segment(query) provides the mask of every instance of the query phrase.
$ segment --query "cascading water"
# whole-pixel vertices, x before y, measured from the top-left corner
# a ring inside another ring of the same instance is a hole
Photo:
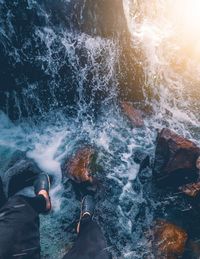
[[[131,128],[121,113],[118,104],[120,86],[118,78],[120,63],[120,37],[103,37],[94,33],[99,29],[94,27],[90,34],[81,30],[84,23],[85,8],[93,8],[84,1],[60,1],[56,4],[51,1],[17,1],[1,0],[0,5],[1,22],[0,35],[2,50],[1,70],[6,72],[0,74],[2,78],[2,108],[4,112],[0,112],[0,168],[1,172],[15,150],[26,151],[28,157],[33,158],[41,169],[53,175],[55,180],[51,193],[54,206],[53,214],[41,218],[41,234],[42,254],[44,258],[60,258],[75,239],[74,225],[79,215],[79,204],[69,182],[62,186],[60,165],[63,158],[72,154],[76,147],[82,143],[94,145],[98,152],[98,163],[102,169],[99,173],[103,183],[103,193],[98,201],[96,217],[107,238],[109,249],[115,258],[153,258],[150,247],[151,243],[148,234],[154,215],[154,202],[147,198],[148,194],[136,177],[140,167],[132,160],[136,149],[153,154],[156,130],[166,126],[198,142],[200,117],[199,116],[199,67],[198,60],[187,53],[185,45],[181,45],[176,36],[178,28],[174,26],[176,20],[170,10],[173,10],[172,1],[151,1],[123,0],[123,4],[126,21],[131,36],[130,55],[138,53],[136,63],[141,66],[144,74],[142,91],[144,95],[144,106],[151,106],[152,114],[146,117],[144,129]],[[96,17],[91,16],[92,24],[96,25]],[[8,116],[18,119],[14,122],[9,121]],[[79,16],[74,15],[81,5]],[[30,23],[26,24],[27,15],[30,19]],[[21,19],[18,13],[21,9],[22,15]],[[194,49],[193,56],[197,55]]]
[[[199,41],[199,29],[195,32],[185,35],[180,31],[185,29],[188,21],[185,16],[187,12],[196,7],[191,8],[192,4],[186,0],[173,2],[174,1],[153,1],[150,3],[147,1],[134,1],[124,0],[124,8],[128,22],[129,30],[132,36],[132,47],[141,50],[143,54],[140,61],[144,71],[144,83],[143,90],[146,97],[146,102],[150,101],[156,115],[154,118],[163,119],[171,127],[181,131],[180,133],[185,134],[186,129],[185,125],[189,125],[195,127],[199,127],[199,87],[198,85],[199,79],[197,54],[199,56],[199,49],[196,47]],[[194,29],[190,23],[191,28],[186,28],[190,30]]]

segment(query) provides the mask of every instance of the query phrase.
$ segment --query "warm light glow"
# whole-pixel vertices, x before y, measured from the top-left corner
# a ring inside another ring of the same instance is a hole
[[[200,32],[200,0],[178,0],[174,1],[174,2],[173,14],[177,20],[178,24],[183,27],[182,29],[191,33]]]
[[[171,6],[171,17],[175,31],[177,36],[177,40],[179,45],[195,55],[196,54],[200,55],[200,0],[175,0]]]

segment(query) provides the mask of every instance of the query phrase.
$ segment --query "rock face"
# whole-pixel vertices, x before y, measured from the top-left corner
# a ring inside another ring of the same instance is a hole
[[[71,64],[72,60],[67,58],[63,58],[65,51],[62,40],[61,34],[62,28],[69,31],[71,36],[74,31],[74,36],[73,40],[76,50],[73,55],[77,55],[81,56],[80,68],[88,66],[87,57],[87,50],[79,45],[79,35],[85,34],[95,38],[98,37],[111,39],[119,45],[119,59],[120,65],[116,67],[116,74],[120,87],[119,91],[123,99],[130,100],[143,100],[143,94],[142,90],[143,80],[140,75],[144,74],[142,66],[137,60],[135,51],[132,46],[131,36],[128,29],[127,22],[122,0],[84,0],[84,5],[82,0],[70,1],[59,0],[55,1],[36,1],[31,4],[27,1],[12,1],[8,4],[4,0],[0,6],[0,12],[5,15],[1,18],[0,51],[0,108],[8,114],[11,119],[17,119],[21,116],[30,116],[34,114],[41,114],[41,110],[46,112],[52,107],[56,108],[76,105],[76,101],[78,97],[77,88],[79,84],[74,75],[76,72]],[[52,60],[52,67],[45,68],[49,57],[49,48],[48,41],[37,32],[39,27],[44,35],[48,32],[44,29],[51,24],[55,26],[53,33],[55,36],[50,47],[52,52],[56,55],[58,55],[56,60]],[[93,82],[93,73],[91,70],[89,74],[84,80],[84,86],[87,90],[87,99],[91,95],[92,101],[94,92],[90,86]],[[100,89],[95,96],[100,103],[102,96],[107,96],[109,92]],[[23,55],[16,55],[16,49],[23,49]],[[58,86],[52,95],[52,87],[56,84]],[[34,94],[31,93],[34,84]],[[39,102],[35,104],[35,97]],[[137,58],[141,56],[140,50]],[[43,57],[38,60],[38,56]],[[102,72],[106,73],[103,68]],[[56,61],[58,58],[60,62]]]
[[[140,127],[144,126],[144,122],[142,114],[142,111],[135,109],[130,102],[122,102],[121,103],[120,102],[121,108],[126,117],[127,117],[132,124],[132,125],[136,127]]]
[[[166,128],[164,128],[158,135],[157,140],[157,144],[155,154],[155,159],[153,169],[153,173],[155,180],[159,183],[163,183],[173,185],[178,185],[178,186],[192,182],[196,181],[199,175],[198,173],[198,169],[196,166],[197,160],[200,154],[200,148],[194,143],[178,135],[172,131]]]
[[[95,153],[95,151],[90,147],[86,147],[79,149],[75,154],[75,155],[71,157],[68,161],[64,162],[62,166],[62,172],[63,176],[67,176],[68,177],[74,182],[79,185],[84,185],[87,189],[94,190],[96,187],[96,181],[92,175],[91,168],[91,167]]]
[[[178,258],[183,254],[188,236],[186,232],[182,229],[164,220],[157,220],[155,225],[154,232],[154,242],[155,258],[162,259],[160,258],[173,259]]]

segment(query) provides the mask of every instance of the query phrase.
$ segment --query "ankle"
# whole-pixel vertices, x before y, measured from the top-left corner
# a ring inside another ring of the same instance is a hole
[[[89,212],[85,212],[81,217],[81,221],[83,219],[88,219],[92,217],[90,213]]]
[[[45,198],[46,202],[46,210],[50,210],[51,208],[51,204],[49,195],[47,191],[46,190],[42,190],[40,191],[39,191],[38,195],[41,195]]]

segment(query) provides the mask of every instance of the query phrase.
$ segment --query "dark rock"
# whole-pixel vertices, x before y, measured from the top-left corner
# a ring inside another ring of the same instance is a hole
[[[143,95],[142,88],[143,80],[140,80],[143,73],[141,62],[137,62],[136,54],[132,45],[131,37],[128,28],[122,0],[95,0],[97,1],[89,0],[84,1],[79,0],[75,1],[65,1],[61,0],[55,1],[52,0],[48,1],[37,1],[30,4],[29,1],[18,1],[2,2],[0,8],[0,13],[2,14],[1,25],[2,32],[0,36],[0,108],[13,120],[19,119],[21,115],[27,117],[37,114],[41,115],[50,110],[63,107],[69,112],[71,106],[77,104],[79,82],[76,79],[76,71],[71,63],[71,59],[66,56],[66,52],[61,39],[61,34],[63,30],[74,34],[73,40],[75,49],[74,56],[79,53],[81,67],[85,67],[88,65],[87,56],[83,47],[79,47],[79,40],[76,35],[83,33],[91,35],[93,37],[97,36],[114,40],[119,47],[119,66],[116,66],[116,73],[120,88],[122,98],[131,97],[130,100],[143,100]],[[110,91],[100,90],[94,92],[92,70],[85,79],[84,88],[90,94],[86,94],[85,98],[90,98],[89,103],[93,100],[95,92],[95,103],[101,102],[103,96],[107,96]],[[52,31],[56,36],[52,41],[50,47],[37,31],[38,27],[42,34],[50,24],[53,26]],[[51,49],[52,55],[52,67],[48,65],[49,48]],[[94,105],[89,111],[99,107]],[[19,50],[19,55],[16,55],[16,50]],[[85,59],[87,64],[81,64]],[[43,57],[38,61],[38,56]],[[112,81],[108,83],[113,85],[113,78]],[[52,95],[52,86],[54,90]]]
[[[90,190],[96,190],[96,180],[92,174],[92,168],[95,157],[95,151],[90,147],[86,147],[79,149],[69,160],[64,162],[62,166],[62,173],[65,178],[66,176],[70,179],[76,184],[75,186],[78,188]]]
[[[71,24],[73,21],[73,26],[80,31],[89,34],[93,36],[98,36],[112,38],[110,37],[121,35],[125,35],[128,33],[128,29],[125,15],[123,7],[123,0],[115,0],[114,2],[111,0],[95,0],[95,4],[93,0],[86,0],[83,5],[82,1],[78,1],[73,7],[71,14]]]
[[[26,157],[24,153],[20,151],[18,152],[19,151],[15,152],[9,164],[9,169],[6,170],[2,175],[2,179],[6,195],[6,196],[10,197],[11,196],[23,188],[27,187],[32,185],[37,175],[41,173],[42,172],[33,160]]]
[[[5,194],[3,188],[3,183],[1,177],[0,179],[0,209],[2,207],[6,200]]]
[[[200,258],[200,241],[198,240],[196,241],[190,240],[188,250],[189,250],[187,254],[184,258],[196,259]]]
[[[196,161],[196,168],[200,170],[200,155]]]
[[[134,162],[140,165],[138,173],[138,177],[141,183],[144,184],[151,176],[152,175],[150,170],[149,170],[151,166],[151,160],[152,160],[151,156],[147,153],[140,150],[136,150],[134,154]]]
[[[194,143],[166,128],[165,128],[158,134],[155,155],[155,159],[153,169],[153,174],[154,178],[158,184],[162,184],[174,186],[179,186],[196,181],[199,175],[198,170],[196,166],[196,162],[200,154],[200,148]]]
[[[134,162],[138,164],[144,163],[142,162],[145,161],[145,165],[147,166],[150,165],[150,158],[149,154],[145,153],[147,152],[141,151],[140,149],[136,149],[138,150],[135,150],[134,155]]]
[[[199,194],[200,190],[200,182],[196,182],[198,183],[194,183],[188,184],[184,186],[180,187],[180,190],[187,195],[191,197],[195,197]]]
[[[9,160],[7,165],[6,166],[5,171],[6,171],[10,168],[12,167],[17,163],[22,160],[26,159],[26,152],[25,152],[18,150],[14,152]]]
[[[148,154],[144,154],[144,156],[141,162],[140,163],[139,173],[146,168],[150,166],[150,156]]]
[[[144,126],[144,123],[142,111],[135,109],[130,102],[121,102],[121,104],[120,102],[121,108],[124,114],[135,127],[140,127]]]
[[[179,227],[164,220],[157,220],[154,227],[154,231],[153,236],[154,234],[154,240],[153,244],[154,248],[155,258],[159,258],[159,259],[163,258],[170,259],[175,259],[179,258],[183,254],[188,236],[186,232],[182,229]]]

